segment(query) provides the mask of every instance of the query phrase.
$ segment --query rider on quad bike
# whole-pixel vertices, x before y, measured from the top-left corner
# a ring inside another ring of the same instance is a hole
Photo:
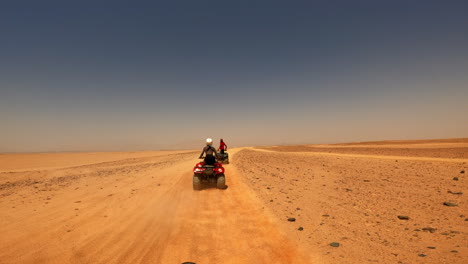
[[[193,169],[194,174],[193,177],[193,190],[201,190],[204,184],[215,184],[218,189],[226,189],[225,181],[225,177],[224,173],[225,169],[223,168],[222,164],[216,162],[215,156],[217,151],[212,146],[212,139],[208,138],[206,141],[207,146],[203,148],[203,150],[199,158],[203,158],[204,152],[206,155],[203,162],[197,163]]]
[[[229,156],[227,152],[224,151],[227,151],[227,146],[224,142],[223,139],[220,139],[220,145],[218,149],[219,151],[220,149],[220,154],[219,152],[216,156],[216,158],[219,163],[228,164],[229,164]]]
[[[215,156],[216,158],[216,150],[212,145],[213,141],[211,138],[207,138],[206,141],[206,145],[203,149],[201,154],[200,155],[199,159],[203,158],[203,154],[206,154],[204,160],[205,164],[210,165],[214,165],[214,164],[216,161]]]
[[[220,139],[220,143],[219,143],[220,145],[218,149],[219,150],[221,151],[221,155],[222,154],[226,153],[224,152],[227,151],[227,146],[224,142],[223,139]]]

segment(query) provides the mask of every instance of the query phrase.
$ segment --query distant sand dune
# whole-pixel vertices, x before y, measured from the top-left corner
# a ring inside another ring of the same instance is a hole
[[[415,140],[409,141],[409,145],[405,145],[405,141],[373,142],[325,145],[307,145],[285,146],[265,147],[259,148],[268,150],[286,152],[312,152],[329,153],[354,154],[388,156],[422,157],[442,158],[461,159],[468,159],[468,139],[451,139],[449,140]]]
[[[358,142],[350,143],[346,143],[330,144],[333,145],[397,145],[402,144],[406,145],[417,144],[427,144],[448,143],[468,143],[468,138],[456,138],[452,139],[439,139],[417,140],[398,140],[376,141]]]

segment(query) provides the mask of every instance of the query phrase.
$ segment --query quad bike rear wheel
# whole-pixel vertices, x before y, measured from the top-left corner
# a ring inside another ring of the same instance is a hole
[[[198,175],[194,174],[193,179],[193,189],[196,190],[201,190],[202,186],[200,177]]]
[[[224,189],[226,188],[225,181],[225,176],[224,174],[220,174],[217,179],[217,188],[220,189]]]

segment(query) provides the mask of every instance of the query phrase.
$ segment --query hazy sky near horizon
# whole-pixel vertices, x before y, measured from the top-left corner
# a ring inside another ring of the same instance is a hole
[[[43,151],[141,150],[167,148],[190,148],[202,146],[206,137],[225,138],[228,144],[235,146],[247,145],[321,143],[392,139],[412,139],[468,137],[468,1],[244,1],[5,1],[0,4],[0,152]]]

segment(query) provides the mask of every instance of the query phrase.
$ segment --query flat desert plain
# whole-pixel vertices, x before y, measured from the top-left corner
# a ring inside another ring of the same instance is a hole
[[[0,263],[150,263],[177,264],[188,262],[200,264],[241,263],[468,263],[468,188],[468,139],[448,139],[444,140],[392,141],[323,145],[282,146],[237,148],[229,151],[231,163],[225,165],[228,189],[222,190],[207,188],[197,192],[192,189],[192,171],[200,151],[177,151],[96,153],[0,154]]]

